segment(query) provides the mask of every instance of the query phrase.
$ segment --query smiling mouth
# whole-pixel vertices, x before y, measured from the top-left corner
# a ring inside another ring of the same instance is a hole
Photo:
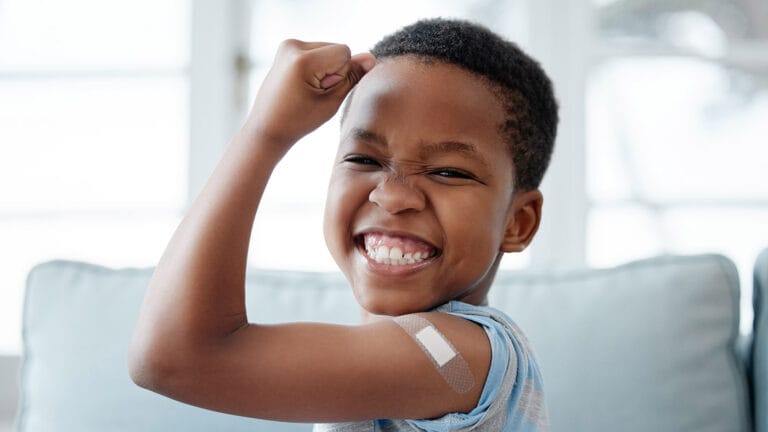
[[[357,235],[354,240],[359,250],[363,254],[371,261],[377,264],[392,266],[415,266],[426,262],[438,256],[441,251],[437,248],[423,241],[405,236],[391,235],[375,232],[371,232]]]

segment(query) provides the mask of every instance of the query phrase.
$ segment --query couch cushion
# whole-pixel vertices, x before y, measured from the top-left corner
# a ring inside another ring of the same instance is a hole
[[[19,420],[19,432],[46,431],[272,431],[279,432],[312,430],[308,424],[275,423],[207,411],[180,403],[137,387],[129,378],[127,370],[127,353],[129,341],[152,269],[111,269],[78,262],[54,261],[35,266],[28,276],[23,324],[24,356],[21,410]],[[258,276],[249,275],[249,280],[259,279],[259,284],[249,283],[248,308],[251,315],[269,323],[290,318],[339,322],[354,322],[357,316],[356,304],[339,274],[258,272]]]
[[[604,270],[580,271],[557,275],[518,275],[507,273],[500,274],[492,291],[491,304],[505,309],[526,332],[540,360],[552,431],[586,432],[591,431],[653,432],[703,431],[750,431],[749,400],[744,369],[736,351],[739,323],[739,287],[736,269],[731,261],[721,256],[706,255],[687,257],[659,257]]]
[[[768,248],[759,254],[754,267],[754,284],[753,299],[755,316],[754,323],[754,332],[752,374],[753,378],[755,427],[756,432],[768,432],[768,298],[766,290],[768,290]]]
[[[735,351],[739,317],[739,287],[734,265],[722,256],[709,256],[656,258],[605,270],[587,270],[560,274],[501,272],[491,293],[490,304],[508,312],[529,336],[542,365],[551,424],[553,432],[620,431],[749,431],[749,414],[745,375]],[[273,431],[308,430],[307,425],[270,423],[210,412],[181,404],[136,387],[128,377],[126,366],[127,345],[152,269],[112,269],[81,263],[57,261],[36,266],[29,275],[24,320],[25,363],[20,431],[223,430]],[[341,275],[248,270],[247,299],[250,318],[264,322],[307,320],[349,323],[357,321],[357,306]]]

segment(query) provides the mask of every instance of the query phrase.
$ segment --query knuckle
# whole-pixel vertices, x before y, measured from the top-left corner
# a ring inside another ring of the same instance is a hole
[[[284,40],[280,43],[280,47],[293,47],[298,46],[300,42],[296,39],[289,38]]]
[[[287,39],[282,41],[279,45],[278,49],[278,53],[288,53],[296,51],[300,47],[300,42],[296,39]]]
[[[307,52],[296,52],[293,58],[293,61],[296,66],[300,68],[304,68],[309,66],[311,61],[311,55]]]

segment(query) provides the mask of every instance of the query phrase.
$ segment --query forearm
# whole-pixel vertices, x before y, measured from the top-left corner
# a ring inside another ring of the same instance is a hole
[[[281,146],[272,145],[258,134],[250,131],[239,133],[234,137],[213,173],[175,232],[153,274],[141,311],[134,338],[134,349],[139,351],[141,356],[158,356],[171,363],[176,352],[181,357],[192,348],[206,349],[207,345],[215,344],[246,323],[244,283],[248,248],[254,217],[271,172],[284,153]]]

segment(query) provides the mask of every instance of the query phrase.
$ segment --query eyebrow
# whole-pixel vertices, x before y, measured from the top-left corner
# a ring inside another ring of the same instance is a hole
[[[455,141],[441,141],[443,142],[432,143],[428,143],[421,147],[419,151],[419,158],[426,159],[435,154],[448,153],[459,153],[482,164],[488,168],[489,164],[477,150],[476,146],[470,143]]]
[[[387,142],[384,137],[371,131],[362,128],[356,127],[349,132],[348,137],[355,141],[362,141],[379,145],[383,146],[387,146]]]
[[[423,144],[419,150],[419,158],[426,159],[436,154],[459,153],[466,157],[476,161],[488,168],[489,164],[481,155],[474,144],[458,141],[440,141],[442,142],[428,143]],[[366,129],[358,128],[353,128],[349,133],[348,137],[356,141],[360,141],[385,147],[387,146],[387,140],[381,135]]]

